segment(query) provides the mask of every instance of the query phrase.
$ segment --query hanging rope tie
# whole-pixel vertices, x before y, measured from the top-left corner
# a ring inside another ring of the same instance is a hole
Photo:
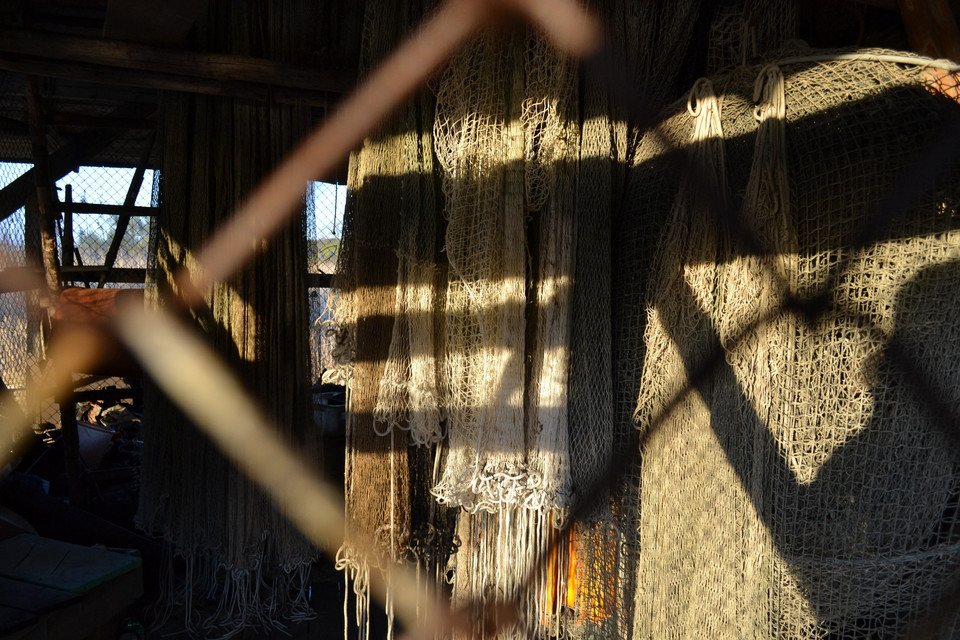
[[[787,180],[785,161],[786,151],[785,132],[786,112],[783,75],[778,65],[770,64],[762,68],[755,81],[753,97],[754,102],[758,103],[754,111],[755,118],[760,123],[755,146],[754,160],[751,171],[751,179],[748,183],[745,206],[749,210],[755,210],[760,204],[760,199],[765,196],[770,199],[765,208],[770,215],[777,213],[784,217],[788,215],[789,186]],[[763,195],[758,191],[763,189]]]
[[[722,139],[723,135],[720,114],[721,104],[714,91],[713,83],[708,78],[700,78],[694,84],[690,91],[687,103],[687,112],[696,118],[692,138],[693,143],[714,138]]]

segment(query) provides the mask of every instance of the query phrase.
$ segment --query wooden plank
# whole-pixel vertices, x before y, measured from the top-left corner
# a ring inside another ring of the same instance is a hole
[[[315,288],[329,288],[332,284],[332,275],[325,273],[307,273],[307,279],[308,287]]]
[[[61,211],[69,211],[75,214],[99,214],[129,216],[152,216],[157,214],[158,208],[153,207],[126,205],[115,205],[75,202],[69,203],[63,202],[60,207]]]
[[[137,557],[119,554],[92,547],[83,547],[30,534],[22,535],[0,542],[0,575],[29,583],[81,594],[132,571],[139,569],[141,562]]]
[[[0,51],[48,61],[67,61],[118,69],[129,69],[153,75],[166,75],[216,81],[261,84],[315,92],[345,94],[353,88],[354,78],[348,74],[305,69],[261,58],[224,54],[199,53],[133,43],[6,28],[0,30]]]
[[[0,293],[10,293],[33,290],[37,289],[43,282],[37,278],[42,275],[41,269],[26,267],[13,267],[6,269],[0,269]],[[146,276],[145,268],[114,268],[110,277],[111,282],[130,284],[144,284]],[[61,275],[65,281],[81,280],[85,281],[90,277],[95,276],[102,272],[104,268],[101,265],[65,267],[61,269]]]
[[[47,119],[49,124],[56,127],[95,128],[99,127],[118,128],[129,130],[151,131],[156,129],[156,122],[148,119],[122,118],[111,118],[107,116],[101,116],[61,111],[49,113]],[[12,126],[18,121],[13,121]],[[48,98],[54,97],[48,94]]]
[[[0,577],[0,605],[17,609],[39,615],[70,604],[79,601],[81,595],[46,586],[35,585],[7,577]]]
[[[13,267],[5,269],[0,269],[0,293],[16,292],[35,289],[37,284],[36,276],[42,274],[40,269],[26,267]],[[131,284],[144,284],[146,276],[146,270],[141,268],[113,268],[110,278],[111,282]],[[63,279],[70,281],[77,279],[70,276],[75,276],[82,280],[84,276],[95,276],[103,272],[104,267],[99,265],[80,265],[61,268]],[[327,273],[307,273],[307,282],[309,287],[318,288],[329,288],[332,283],[332,275]]]

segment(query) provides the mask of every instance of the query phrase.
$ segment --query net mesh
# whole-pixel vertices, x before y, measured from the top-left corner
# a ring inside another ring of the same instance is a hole
[[[796,35],[797,12],[796,3],[792,0],[726,0],[716,4],[709,29],[706,70],[711,74],[744,64],[766,52],[775,50]]]
[[[154,385],[147,385],[144,396],[144,443],[139,523],[145,531],[164,538],[185,567],[184,588],[165,594],[163,605],[182,605],[186,629],[202,637],[230,636],[252,626],[275,630],[287,623],[312,616],[306,583],[316,551],[272,504]],[[164,97],[161,112],[162,178],[151,288],[148,296],[152,304],[163,304],[176,289],[175,276],[181,268],[196,269],[195,251],[306,132],[310,119],[306,108],[200,96],[171,95]],[[250,393],[261,400],[280,437],[298,447],[305,457],[318,460],[316,436],[311,427],[307,301],[307,250],[302,212],[295,224],[288,225],[235,276],[214,286],[203,304],[191,312],[192,321],[233,369]],[[207,48],[289,61],[292,52],[305,51],[311,39],[309,22],[290,33],[291,16],[301,14],[295,3],[283,2],[237,8],[229,3],[211,3],[203,38]]]
[[[427,492],[433,477],[435,445],[441,439],[441,378],[436,310],[442,308],[442,289],[436,254],[440,229],[438,191],[434,170],[432,126],[434,102],[429,90],[415,95],[391,122],[368,137],[351,159],[343,242],[335,279],[339,347],[349,391],[346,466],[346,508],[351,520],[337,563],[356,596],[356,607],[352,617],[363,638],[371,636],[369,573],[398,562],[415,563],[426,587],[438,584],[453,537],[452,524]],[[431,2],[368,3],[363,34],[362,65],[364,73],[388,54],[432,6]],[[392,636],[392,603],[389,595],[386,607]],[[375,548],[365,552],[363,540],[373,540]]]
[[[744,67],[694,88],[689,109],[676,110],[640,145],[634,177],[649,187],[643,210],[668,221],[653,267],[637,420],[642,439],[636,630],[643,637],[885,637],[904,632],[908,624],[935,604],[960,565],[956,509],[960,486],[952,444],[890,354],[909,353],[924,380],[938,379],[939,401],[956,409],[957,326],[946,309],[955,302],[957,175],[920,199],[876,241],[857,249],[855,238],[913,161],[915,131],[934,131],[956,113],[956,104],[930,92],[923,67],[886,61],[884,52],[866,52],[861,60],[781,60],[780,65]],[[830,284],[827,310],[813,323],[781,308],[788,296],[814,296]],[[693,159],[678,188],[664,167],[665,141],[684,148]],[[722,195],[724,187],[743,201],[742,219],[718,217],[724,198],[704,200],[696,194]],[[690,377],[717,357],[709,376]],[[956,629],[942,628],[935,637],[952,637]]]
[[[454,604],[475,606],[476,613],[525,589],[522,612],[540,633],[629,634],[635,576],[636,477],[631,475],[612,497],[597,497],[595,512],[561,538],[555,527],[563,524],[572,499],[607,471],[615,445],[627,443],[639,382],[639,363],[627,369],[614,336],[614,288],[640,296],[646,273],[628,272],[616,283],[612,273],[613,223],[629,196],[626,177],[632,142],[626,108],[588,75],[581,86],[571,65],[536,36],[517,30],[497,35],[484,33],[456,57],[436,81],[436,119],[402,112],[398,125],[367,140],[351,164],[353,193],[339,271],[338,318],[353,340],[351,440],[348,444],[348,512],[360,514],[358,527],[372,535],[392,530],[404,537],[406,493],[429,477],[436,500],[459,510],[456,532],[460,545],[451,561]],[[607,21],[613,53],[629,60],[630,70],[647,79],[648,107],[661,105],[674,95],[699,4],[596,2]],[[409,175],[432,171],[442,176],[445,270],[435,268],[433,223],[407,208],[431,209],[426,190],[405,191],[404,184],[419,184]],[[411,469],[408,487],[398,446],[439,442],[444,418],[447,432],[438,461],[439,477]],[[364,48],[378,57],[390,47],[374,37],[369,23]],[[537,567],[529,584],[523,578],[552,541],[561,550]],[[344,553],[342,567],[353,569],[363,597],[364,564],[352,564]],[[430,164],[422,139],[433,145],[437,168]],[[385,20],[382,7],[368,11],[368,20]],[[636,326],[625,322],[615,329],[622,338]],[[404,24],[404,15],[377,25]],[[419,339],[414,329],[418,316],[424,320]],[[372,423],[367,416],[377,384]],[[625,379],[631,390],[613,395]],[[388,318],[393,320],[388,348]],[[652,233],[641,238],[650,247]]]

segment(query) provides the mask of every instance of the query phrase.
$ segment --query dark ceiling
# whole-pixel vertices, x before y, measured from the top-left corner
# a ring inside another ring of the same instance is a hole
[[[0,0],[0,161],[32,162],[27,97],[28,78],[37,78],[49,152],[53,155],[74,143],[69,162],[74,164],[136,166],[155,128],[157,100],[163,90],[232,96],[244,99],[307,103],[313,108],[317,122],[353,87],[357,74],[363,2],[333,0],[321,3],[319,33],[314,50],[304,52],[295,65],[242,56],[198,52],[195,43],[208,6],[207,0]],[[149,163],[157,167],[156,152]]]

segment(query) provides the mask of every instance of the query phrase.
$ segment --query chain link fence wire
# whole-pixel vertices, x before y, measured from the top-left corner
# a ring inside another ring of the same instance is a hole
[[[24,399],[23,390],[26,386],[38,363],[39,327],[39,314],[37,306],[37,293],[29,291],[0,293],[0,367],[0,376],[6,386],[14,392],[16,398],[22,403]],[[25,245],[25,211],[22,207],[0,222],[0,269],[27,267],[27,249]],[[5,187],[29,171],[31,164],[4,162],[0,164],[0,188]]]
[[[127,167],[96,167],[82,166],[77,171],[67,174],[56,183],[60,200],[65,201],[69,187],[70,200],[75,206],[90,205],[123,205],[136,169]],[[73,244],[75,252],[71,262],[78,266],[97,266],[105,264],[106,255],[117,228],[119,215],[96,213],[74,213],[73,218]],[[149,245],[150,217],[143,215],[131,216],[114,264],[116,268],[146,268]],[[138,207],[151,207],[155,170],[147,169],[134,203]],[[71,282],[82,284],[84,279],[71,278]],[[109,283],[109,287],[123,287],[118,283]],[[62,235],[62,220],[58,229]],[[61,254],[61,263],[66,262]]]
[[[34,376],[39,375],[43,356],[40,335],[40,314],[35,291],[0,293],[0,317],[2,321],[0,332],[0,373],[4,382],[22,403],[24,399],[24,390]],[[56,181],[58,197],[65,208],[71,206],[65,201],[68,193],[73,206],[92,205],[123,205],[135,170],[129,167],[94,167],[82,166]],[[70,262],[77,266],[102,266],[117,228],[118,215],[97,213],[74,213],[73,218],[73,243],[75,250]],[[31,247],[31,241],[38,246],[37,229],[32,227],[28,232],[26,210],[22,207],[0,223],[0,269],[35,266],[39,263],[39,250]],[[147,265],[150,225],[148,216],[132,216],[114,265],[118,269],[144,269]],[[37,407],[27,407],[28,412],[36,416],[39,424],[59,425],[59,409],[51,400]],[[0,189],[26,173],[33,165],[25,163],[0,162]],[[152,202],[154,171],[147,169],[134,206],[149,207]],[[99,273],[67,275],[63,278],[65,286],[97,286]],[[56,221],[60,265],[67,264],[63,252],[63,214]],[[143,288],[142,278],[140,282],[105,282],[106,288]],[[99,387],[124,386],[121,378],[105,378],[94,383]]]
[[[322,182],[313,182],[308,189],[307,214],[308,268],[311,274],[331,275],[335,269],[342,236],[343,216],[346,197],[346,185]],[[333,319],[331,290],[328,286],[310,287],[309,293],[310,333],[312,374],[314,380],[322,379],[324,372],[333,369],[333,351],[335,344],[333,329]]]

